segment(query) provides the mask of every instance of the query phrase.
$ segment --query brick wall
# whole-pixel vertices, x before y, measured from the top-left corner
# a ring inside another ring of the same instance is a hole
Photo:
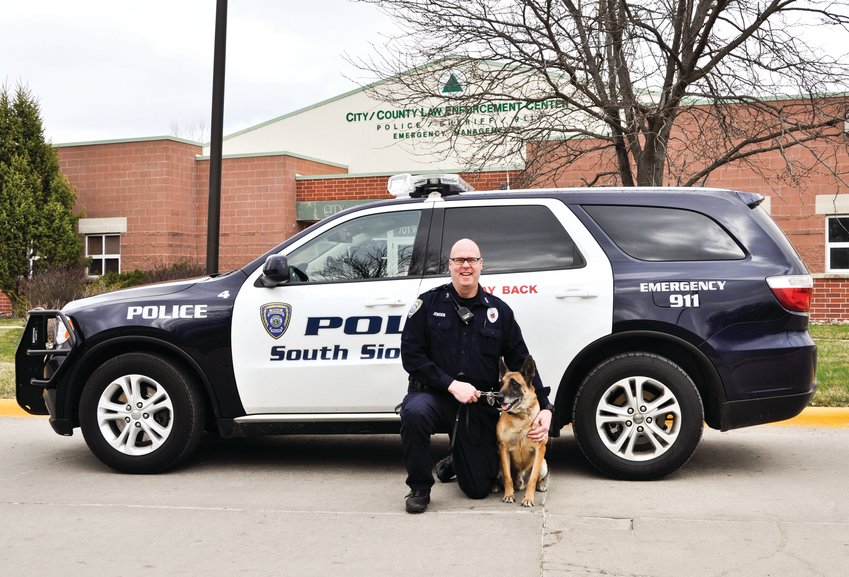
[[[4,317],[11,316],[12,312],[12,304],[8,296],[4,293],[0,291],[0,317]]]
[[[810,312],[811,319],[817,321],[828,321],[849,320],[849,279],[817,278],[814,285],[812,304]]]
[[[308,175],[328,172],[335,169],[325,164],[285,155],[255,156],[222,159],[222,168],[219,270],[228,270],[241,267],[291,236],[300,230],[295,214],[296,174]],[[196,165],[198,189],[205,191],[200,197],[196,210],[203,222],[199,228],[205,233],[207,220],[209,160],[200,160]],[[206,240],[205,235],[201,244],[205,253]]]
[[[391,198],[387,190],[388,175],[369,176],[361,177],[354,176],[336,177],[331,174],[321,179],[297,180],[297,202],[310,201],[386,199]],[[518,180],[520,171],[488,171],[477,173],[461,173],[461,177],[473,187],[478,190],[497,190]]]
[[[206,258],[209,161],[196,159],[201,152],[201,146],[167,138],[101,143],[58,147],[60,167],[77,191],[76,211],[86,218],[104,218],[123,217],[127,218],[127,232],[122,237],[122,270],[147,269],[183,261],[204,265]],[[222,167],[221,218],[219,232],[219,270],[226,270],[240,267],[298,231],[300,227],[295,219],[295,174],[312,175],[339,172],[339,167],[287,155],[223,158]]]
[[[146,269],[179,261],[199,262],[206,254],[201,251],[199,221],[201,217],[198,211],[195,156],[201,152],[200,146],[168,139],[160,139],[62,147],[58,149],[61,169],[77,190],[76,211],[88,218],[126,217],[128,230],[121,238],[122,270]]]

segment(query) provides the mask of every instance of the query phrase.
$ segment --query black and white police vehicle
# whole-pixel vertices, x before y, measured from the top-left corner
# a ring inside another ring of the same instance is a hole
[[[511,305],[556,407],[552,435],[570,422],[585,457],[604,474],[623,479],[654,479],[675,471],[692,456],[705,424],[722,431],[795,417],[807,404],[815,391],[816,348],[807,330],[812,278],[788,241],[760,205],[762,195],[709,189],[554,189],[472,192],[458,176],[391,177],[389,188],[398,198],[352,208],[315,224],[239,270],[206,278],[124,290],[71,302],[61,310],[32,310],[16,357],[16,400],[29,413],[48,414],[54,431],[69,436],[79,426],[92,452],[108,466],[126,473],[163,472],[189,456],[206,430],[226,437],[272,433],[398,432],[396,408],[406,391],[407,379],[400,363],[400,335],[410,307],[421,292],[448,282],[447,257],[453,242],[466,236],[478,242],[485,260],[481,286]]]

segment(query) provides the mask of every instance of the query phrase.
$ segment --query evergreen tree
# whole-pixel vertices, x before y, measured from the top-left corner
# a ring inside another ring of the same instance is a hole
[[[75,230],[76,217],[72,213],[75,201],[75,191],[61,171],[56,152],[44,138],[39,106],[28,90],[20,85],[12,96],[6,86],[0,88],[0,290],[15,291],[19,279],[33,271],[71,266],[80,263],[82,244]]]

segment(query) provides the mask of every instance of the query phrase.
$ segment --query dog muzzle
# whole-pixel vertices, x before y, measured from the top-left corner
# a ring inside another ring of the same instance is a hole
[[[501,396],[500,412],[509,412],[516,407],[517,404],[519,404],[523,397],[517,397],[510,399],[505,398],[503,394]]]

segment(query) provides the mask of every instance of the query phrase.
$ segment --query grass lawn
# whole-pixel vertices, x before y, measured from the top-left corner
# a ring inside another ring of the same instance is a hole
[[[849,325],[812,325],[810,331],[818,347],[818,353],[817,376],[818,386],[816,394],[811,404],[812,406],[835,407],[849,407]]]
[[[818,389],[811,406],[849,407],[849,325],[811,325],[811,332],[818,346],[818,365],[817,369]],[[14,398],[14,355],[21,336],[23,320],[0,319],[0,398]],[[21,327],[17,329],[1,327]]]
[[[14,398],[15,394],[14,379],[14,355],[21,336],[23,321],[19,319],[0,319],[0,398]],[[4,327],[21,327],[19,328],[2,328]]]

